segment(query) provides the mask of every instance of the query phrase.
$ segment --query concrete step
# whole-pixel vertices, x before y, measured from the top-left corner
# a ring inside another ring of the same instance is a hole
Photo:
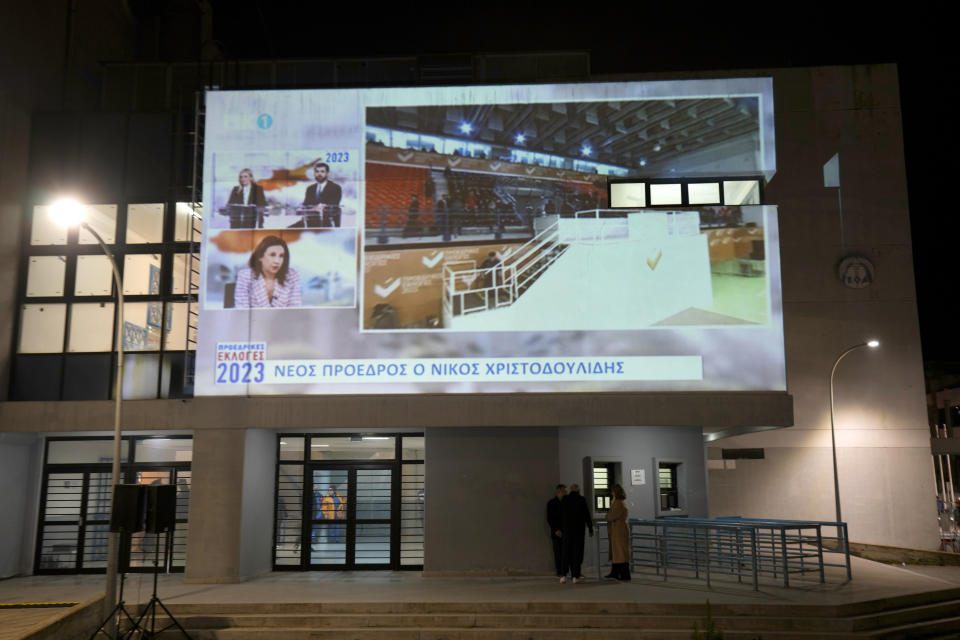
[[[462,613],[466,614],[501,613],[555,614],[560,613],[592,615],[609,614],[682,615],[702,616],[705,612],[704,603],[688,604],[625,602],[546,602],[307,602],[297,603],[283,602],[235,603],[165,603],[175,616],[194,614],[211,615],[247,614],[251,613],[274,614],[300,613],[305,614],[359,614]],[[712,604],[712,614],[722,616],[780,616],[855,617],[929,604],[960,600],[960,588],[839,605],[751,604]]]
[[[231,603],[169,605],[171,611],[196,640],[255,640],[281,638],[287,640],[335,638],[360,640],[389,638],[423,640],[516,640],[618,638],[690,638],[695,622],[702,630],[707,608],[702,604],[667,604],[627,602],[588,603],[554,602],[355,602],[351,603]],[[844,605],[740,604],[710,606],[714,622],[727,639],[804,640],[839,638],[919,638],[960,632],[960,590],[955,589]],[[158,628],[166,625],[166,619],[158,616]],[[177,637],[171,630],[162,637]]]
[[[871,637],[886,640],[911,640],[915,638],[933,638],[960,637],[960,616],[931,620],[895,627],[876,630]],[[955,608],[954,613],[959,612]]]
[[[930,620],[938,620],[952,617],[960,612],[960,600],[949,600],[944,602],[938,602],[913,606],[846,618],[850,622],[852,630],[860,631],[902,626]]]
[[[639,628],[627,629],[569,629],[555,628],[533,629],[469,629],[447,628],[422,629],[390,628],[365,629],[343,628],[309,629],[277,627],[266,629],[188,630],[194,640],[297,640],[536,640],[599,640],[607,638],[636,640],[640,638],[647,640],[689,640],[694,628],[668,630]],[[833,640],[871,637],[862,634],[820,632],[762,632],[763,640]],[[724,631],[724,638],[728,640],[755,640],[762,635],[755,631]],[[175,633],[167,632],[158,636],[165,640],[177,637]]]
[[[249,614],[250,615],[207,616],[191,615],[178,617],[179,623],[190,629],[221,629],[298,628],[321,629],[334,627],[360,629],[377,627],[418,629],[447,628],[536,629],[548,628],[581,629],[692,629],[695,623],[703,626],[704,616],[592,615],[560,614],[545,615],[513,614],[384,614],[375,615],[353,614],[277,614],[271,615]],[[764,631],[769,630],[848,632],[852,629],[849,621],[842,619],[806,617],[759,617],[755,616],[715,617],[716,624],[723,629]],[[158,618],[162,625],[166,625],[166,619]]]

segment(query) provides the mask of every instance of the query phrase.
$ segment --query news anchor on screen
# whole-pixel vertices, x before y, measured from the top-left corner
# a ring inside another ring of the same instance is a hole
[[[239,185],[232,188],[228,201],[228,209],[230,217],[231,228],[247,228],[262,227],[262,210],[267,204],[263,188],[255,183],[252,171],[245,167],[239,174]]]
[[[248,262],[249,267],[241,269],[238,273],[234,293],[234,308],[288,308],[301,306],[301,288],[299,274],[289,266],[290,260],[289,250],[284,240],[272,235],[264,238],[255,249]]]
[[[304,219],[304,226],[311,227],[321,226],[326,227],[340,227],[341,215],[340,204],[342,196],[342,190],[340,185],[328,179],[329,171],[329,165],[323,162],[318,162],[313,166],[315,183],[309,186],[306,190],[303,203],[303,207],[316,207],[317,211],[322,213],[322,219],[317,215],[307,215]]]

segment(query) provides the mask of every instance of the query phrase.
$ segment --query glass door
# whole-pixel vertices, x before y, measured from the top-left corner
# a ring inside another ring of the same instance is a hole
[[[309,540],[310,552],[307,562],[310,568],[337,568],[346,569],[361,568],[378,569],[391,567],[391,545],[394,473],[393,465],[348,465],[342,464],[320,465],[309,465],[306,509],[309,513],[303,536]]]

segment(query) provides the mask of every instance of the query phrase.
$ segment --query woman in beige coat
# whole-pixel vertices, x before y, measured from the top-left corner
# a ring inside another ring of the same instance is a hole
[[[612,490],[613,500],[606,517],[608,524],[609,550],[608,559],[612,562],[611,573],[605,577],[625,581],[630,581],[630,542],[629,527],[627,522],[628,512],[625,502],[626,496],[624,490],[621,485],[615,484]]]

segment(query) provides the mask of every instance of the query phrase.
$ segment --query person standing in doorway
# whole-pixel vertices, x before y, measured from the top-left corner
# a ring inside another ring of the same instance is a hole
[[[338,518],[338,513],[343,502],[343,498],[336,490],[334,486],[329,486],[326,493],[322,498],[321,503],[322,519],[334,521]],[[335,543],[343,542],[339,533],[339,525],[332,524],[327,526],[326,530],[329,540]]]
[[[566,486],[559,483],[556,487],[556,496],[547,502],[546,514],[548,525],[549,526],[557,578],[565,575],[561,572],[562,562],[562,523],[561,502],[566,494]]]
[[[585,500],[579,492],[579,486],[571,483],[568,493],[561,502],[562,528],[562,561],[560,582],[565,584],[568,571],[574,583],[583,582],[581,567],[583,559],[585,538],[584,531],[586,527],[591,537],[593,536],[593,521],[588,507]]]

